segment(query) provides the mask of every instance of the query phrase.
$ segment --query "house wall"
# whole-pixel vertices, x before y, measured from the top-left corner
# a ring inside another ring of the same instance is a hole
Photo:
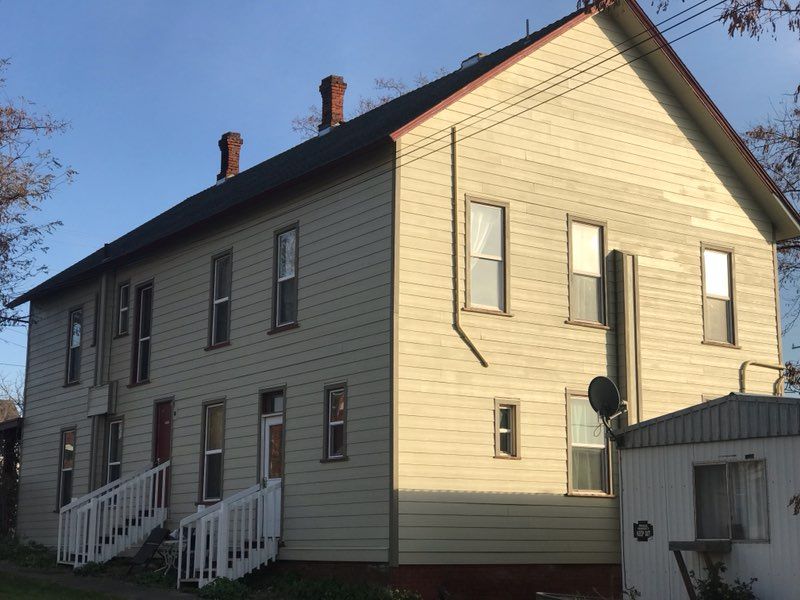
[[[614,46],[628,38],[607,14],[589,17],[400,137],[397,458],[399,563],[404,564],[450,563],[619,563],[617,499],[567,496],[566,390],[585,390],[594,375],[617,375],[617,341],[613,318],[608,329],[568,324],[567,215],[606,222],[609,251],[622,250],[639,256],[641,355],[644,419],[700,402],[702,395],[721,395],[738,389],[739,366],[747,359],[779,361],[771,222],[706,137],[698,121],[689,115],[647,62],[615,57]],[[510,214],[510,317],[461,311],[461,325],[489,363],[485,369],[454,330],[451,153],[448,131],[454,124],[458,130],[458,285],[464,305],[465,196],[507,202]],[[739,348],[703,345],[700,243],[732,246],[735,250]],[[494,398],[519,399],[521,408],[521,460],[494,459]],[[560,85],[563,71],[605,51],[603,66]],[[753,371],[748,391],[770,392],[773,374]],[[611,316],[615,313],[613,271],[608,278]],[[618,66],[618,70],[590,83],[589,78]],[[498,112],[495,104],[505,101],[505,111]],[[520,103],[534,89],[538,95]],[[491,107],[477,119],[470,115]]]
[[[154,402],[172,399],[173,415],[170,527],[195,510],[199,495],[202,409],[211,400],[225,400],[224,493],[226,497],[258,481],[259,389],[286,386],[283,559],[387,561],[389,506],[389,368],[392,177],[385,165],[392,155],[388,148],[331,175],[273,197],[236,220],[227,220],[122,269],[114,275],[115,284],[129,280],[132,286],[153,279],[154,295],[151,383],[129,388],[132,336],[113,338],[110,351],[110,377],[119,387],[114,415],[124,417],[122,475],[133,473],[152,465]],[[89,492],[85,410],[91,360],[87,351],[81,386],[61,389],[68,306],[95,293],[88,286],[36,305],[36,313],[45,316],[32,327],[29,382],[21,499],[20,532],[41,542],[55,544],[56,525],[54,485],[57,465],[54,450],[60,426],[66,421],[80,423],[75,495]],[[274,230],[299,221],[299,328],[270,335]],[[230,248],[233,254],[231,346],[207,351],[211,257]],[[322,464],[323,386],[341,382],[348,383],[347,441],[348,461]]]
[[[733,542],[731,554],[712,556],[713,561],[723,561],[728,569],[725,578],[731,582],[737,578],[746,581],[757,577],[753,589],[757,597],[764,600],[776,600],[794,596],[800,584],[800,574],[795,566],[794,556],[800,543],[800,529],[788,503],[800,489],[800,436],[681,445],[625,450],[621,452],[623,543],[625,588],[634,587],[642,594],[642,598],[679,598],[685,596],[685,589],[674,558],[668,547],[668,541],[690,541],[695,539],[693,464],[703,462],[744,460],[746,456],[766,460],[769,542]],[[650,521],[655,535],[647,542],[637,542],[633,535],[633,524],[640,520]],[[703,577],[705,566],[697,553],[683,552],[688,569]]]

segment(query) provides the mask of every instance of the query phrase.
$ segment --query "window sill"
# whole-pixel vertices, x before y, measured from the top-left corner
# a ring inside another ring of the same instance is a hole
[[[610,331],[611,327],[602,323],[585,321],[568,319],[563,322],[569,325],[578,326],[606,331]]]
[[[721,342],[710,340],[702,340],[701,344],[710,346],[727,348],[734,349],[741,349],[741,346],[737,344],[733,344],[726,342]]]
[[[330,463],[345,462],[349,460],[349,457],[345,456],[341,456],[343,457],[338,457],[324,458],[320,459],[320,463]]]
[[[149,384],[151,381],[148,379],[138,382],[133,382],[130,383],[125,387],[130,388],[134,388],[145,385]]]
[[[565,496],[570,497],[576,497],[599,498],[606,498],[613,499],[617,497],[617,495],[613,493],[598,492],[586,491],[572,491],[565,494]]]
[[[267,331],[267,335],[271,335],[290,330],[295,329],[299,327],[299,323],[295,322],[296,323],[292,323],[274,327]]]
[[[224,342],[219,342],[219,343],[207,346],[203,349],[206,351],[210,351],[226,347],[231,346],[231,342],[230,341],[226,341]]]
[[[499,454],[497,454],[493,457],[496,459],[503,460],[510,460],[512,461],[517,460],[521,460],[522,456],[515,456]]]
[[[72,382],[66,382],[61,386],[64,388],[66,388],[78,386],[80,385],[80,381],[76,381]]]
[[[476,307],[462,307],[462,312],[479,314],[509,317],[515,316],[511,313],[503,311]]]

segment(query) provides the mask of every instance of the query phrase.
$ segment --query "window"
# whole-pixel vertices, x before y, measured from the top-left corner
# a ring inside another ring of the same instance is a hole
[[[298,275],[297,277],[298,257],[297,249],[298,233],[297,225],[276,234],[275,255],[274,316],[274,327],[278,328],[297,323],[297,317]]]
[[[61,431],[59,482],[59,497],[58,495],[59,508],[64,506],[70,503],[72,499],[74,461],[75,457],[75,451],[76,429]]]
[[[118,289],[118,298],[117,303],[118,309],[117,316],[116,331],[117,335],[124,335],[128,333],[129,327],[130,299],[130,285],[127,283],[123,283]]]
[[[284,410],[284,390],[273,390],[275,391],[262,392],[261,397],[261,411],[263,415],[274,414],[282,414]]]
[[[212,287],[209,341],[209,346],[214,346],[230,341],[230,318],[232,273],[231,264],[231,254],[227,253],[213,259],[212,268]]]
[[[149,381],[150,375],[151,336],[153,301],[153,284],[146,284],[137,288],[137,313],[133,357],[132,383],[140,383]]]
[[[346,389],[344,385],[327,387],[325,393],[325,425],[324,440],[325,446],[324,459],[329,460],[342,459],[346,457]]]
[[[80,377],[81,349],[82,327],[82,309],[75,309],[69,313],[68,344],[66,384],[77,383]]]
[[[108,431],[108,445],[106,483],[114,481],[120,478],[121,470],[122,437],[123,429],[121,420],[109,422]]]
[[[696,532],[697,539],[728,539],[746,541],[765,541],[769,538],[767,504],[766,462],[756,460],[713,464],[695,465],[694,469]]]
[[[732,263],[732,252],[719,250],[703,247],[703,265],[702,269],[703,277],[704,335],[706,341],[735,344],[734,317]]]
[[[518,402],[503,400],[495,400],[495,456],[499,458],[517,458],[520,456],[519,449],[519,407]]]
[[[569,439],[570,443],[569,460],[570,491],[579,492],[610,493],[610,456],[608,443],[605,436],[605,430],[586,396],[570,395],[568,402]]]
[[[584,322],[606,324],[605,295],[605,277],[604,258],[605,252],[604,225],[576,220],[569,218],[569,300],[570,320]]]
[[[507,312],[507,209],[503,206],[470,200],[468,204],[469,233],[468,256],[469,271],[468,276],[468,307],[504,312]]]
[[[215,501],[221,499],[222,495],[223,463],[224,422],[224,407],[222,403],[206,406],[205,411],[205,418],[203,471],[202,500],[207,501]]]

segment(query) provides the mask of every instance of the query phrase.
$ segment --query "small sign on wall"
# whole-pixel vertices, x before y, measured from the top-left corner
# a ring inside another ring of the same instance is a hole
[[[646,542],[653,537],[654,533],[654,529],[652,524],[645,520],[641,520],[634,523],[633,528],[634,532],[634,536],[636,540],[642,542]]]

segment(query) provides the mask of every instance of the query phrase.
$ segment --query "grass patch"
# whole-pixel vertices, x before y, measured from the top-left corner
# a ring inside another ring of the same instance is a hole
[[[421,596],[415,592],[365,584],[346,583],[331,579],[316,579],[304,578],[294,574],[274,576],[262,587],[253,591],[251,598],[262,600],[422,600]]]
[[[110,595],[82,590],[68,589],[63,586],[14,574],[3,573],[0,577],[0,598],[17,598],[29,600],[37,600],[42,599],[51,600],[55,598],[62,600],[114,600],[118,597]]]

